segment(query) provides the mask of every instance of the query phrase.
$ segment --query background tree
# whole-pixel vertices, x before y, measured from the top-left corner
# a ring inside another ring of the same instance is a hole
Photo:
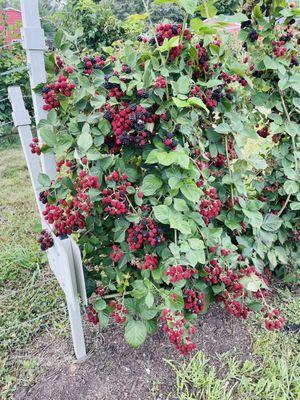
[[[83,34],[79,39],[77,44],[79,48],[83,48],[87,47],[92,50],[96,50],[99,46],[108,45],[121,38],[124,32],[121,22],[114,13],[108,2],[102,2],[98,4],[91,0],[69,0],[63,10],[64,16],[64,21],[63,26],[68,32],[72,34],[79,28],[83,29]]]
[[[175,5],[169,4],[165,4],[162,6],[160,6],[153,4],[153,0],[151,0],[150,8],[152,12],[152,19],[155,23],[163,20],[176,21],[182,21],[182,13],[180,9]],[[117,16],[121,19],[125,19],[129,16],[133,14],[140,14],[145,12],[145,8],[142,0],[137,1],[127,0],[113,0],[113,8]]]

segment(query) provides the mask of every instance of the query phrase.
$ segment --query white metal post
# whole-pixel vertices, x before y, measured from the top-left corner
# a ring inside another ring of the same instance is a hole
[[[18,130],[22,146],[35,195],[43,227],[48,229],[52,236],[54,244],[52,248],[48,249],[47,254],[50,267],[57,279],[62,289],[65,293],[73,342],[74,350],[77,359],[82,360],[86,355],[86,350],[82,322],[79,292],[85,305],[87,302],[84,280],[81,261],[81,254],[79,249],[75,242],[67,236],[64,238],[57,238],[53,233],[51,228],[44,219],[42,215],[43,206],[39,200],[39,187],[38,176],[41,171],[41,167],[38,156],[31,153],[29,145],[32,140],[31,123],[28,111],[26,110],[20,87],[9,87],[8,92],[13,111],[12,115],[14,123]],[[79,260],[74,260],[73,248],[77,259]]]
[[[46,47],[45,42],[44,31],[42,30],[40,21],[38,0],[20,0],[21,6],[23,27],[21,31],[22,35],[22,43],[23,47],[26,51],[28,69],[29,73],[36,124],[38,124],[41,119],[47,118],[47,112],[43,108],[43,99],[41,95],[34,92],[34,88],[38,85],[46,82],[46,74],[44,58],[44,51]],[[41,154],[41,160],[43,172],[47,173],[51,179],[55,179],[56,175],[56,170],[55,157],[52,155],[47,155]],[[39,138],[42,144],[42,141],[40,137]]]
[[[32,141],[31,122],[29,114],[25,107],[20,87],[14,86],[8,87],[8,93],[9,99],[11,103],[13,112],[12,116],[15,126],[18,130],[23,150],[27,164],[29,173],[33,188],[37,204],[38,205],[42,222],[43,224],[42,212],[43,210],[43,206],[39,200],[39,186],[38,177],[41,171],[41,165],[39,159],[36,155],[31,153],[29,145]]]

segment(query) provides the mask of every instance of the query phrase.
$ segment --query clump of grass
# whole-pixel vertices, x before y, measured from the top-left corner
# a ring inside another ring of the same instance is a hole
[[[176,393],[174,397],[178,400],[294,400],[300,399],[300,356],[298,338],[295,334],[283,332],[267,332],[258,328],[254,320],[249,322],[249,330],[253,339],[252,357],[245,361],[238,360],[232,354],[228,353],[218,357],[221,366],[217,368],[211,365],[208,357],[202,352],[197,353],[190,362],[182,365],[171,363],[176,375]],[[300,297],[286,289],[278,290],[276,303],[281,309],[284,316],[289,323],[299,323]]]

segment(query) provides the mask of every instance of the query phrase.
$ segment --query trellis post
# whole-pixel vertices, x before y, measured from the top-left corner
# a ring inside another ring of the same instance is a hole
[[[55,245],[47,251],[49,264],[65,294],[67,303],[75,355],[77,359],[83,359],[86,355],[86,351],[80,306],[80,296],[84,304],[87,304],[87,300],[80,249],[71,237],[56,238],[51,228],[44,219],[42,213],[44,206],[39,200],[39,185],[38,178],[40,171],[48,174],[51,179],[56,179],[56,164],[54,155],[41,154],[41,164],[37,157],[30,152],[29,145],[32,140],[30,117],[25,107],[20,87],[9,87],[9,95],[13,110],[13,119],[19,133],[37,203],[39,208],[42,225],[50,231]],[[39,12],[38,0],[20,0],[21,5],[23,26],[22,31],[22,41],[23,47],[26,51],[27,63],[30,80],[36,125],[43,119],[47,119],[47,113],[43,108],[43,97],[34,91],[37,85],[46,83],[46,74],[44,58],[45,42],[44,32],[41,27]],[[38,129],[37,133],[41,143],[43,143]]]
[[[47,118],[47,112],[43,108],[43,100],[42,96],[33,90],[40,84],[46,82],[46,74],[44,58],[44,50],[46,49],[44,31],[41,27],[39,12],[38,0],[20,0],[22,15],[22,23],[23,25],[21,30],[22,38],[22,45],[26,52],[28,70],[29,74],[36,125],[43,119]],[[55,179],[56,175],[56,167],[54,155],[46,155],[42,154],[41,156],[42,170],[49,175],[51,179]],[[39,140],[42,142],[38,131]]]
[[[48,229],[52,236],[54,246],[47,250],[47,254],[50,267],[55,275],[61,287],[65,294],[68,310],[75,355],[77,359],[81,360],[85,358],[86,351],[80,307],[80,302],[79,293],[85,305],[87,303],[81,259],[80,250],[73,240],[67,236],[59,238],[55,237],[51,228],[43,218],[42,212],[44,207],[39,200],[39,186],[38,177],[41,171],[41,167],[39,159],[36,155],[31,153],[29,146],[32,140],[31,123],[29,114],[25,107],[20,87],[9,87],[8,92],[13,111],[12,115],[15,126],[18,130],[23,150],[26,160],[35,196],[39,209],[43,227]]]

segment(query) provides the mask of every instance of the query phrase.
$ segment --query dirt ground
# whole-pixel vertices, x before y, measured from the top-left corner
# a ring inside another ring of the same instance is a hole
[[[78,363],[72,355],[72,345],[69,339],[56,338],[47,333],[37,340],[31,348],[22,352],[24,356],[36,358],[40,367],[43,371],[37,380],[36,384],[28,390],[21,387],[14,393],[13,400],[121,400],[125,399],[136,400],[177,400],[172,394],[173,390],[174,375],[171,368],[164,360],[182,361],[183,357],[169,344],[167,338],[160,333],[148,338],[142,347],[137,350],[132,349],[124,340],[121,326],[112,326],[102,333],[87,324],[85,328],[89,353],[86,362]],[[211,359],[213,364],[217,363],[215,356],[230,351],[244,360],[251,355],[251,340],[245,325],[225,312],[217,306],[213,306],[207,314],[199,319],[196,340],[199,349],[203,350]]]

